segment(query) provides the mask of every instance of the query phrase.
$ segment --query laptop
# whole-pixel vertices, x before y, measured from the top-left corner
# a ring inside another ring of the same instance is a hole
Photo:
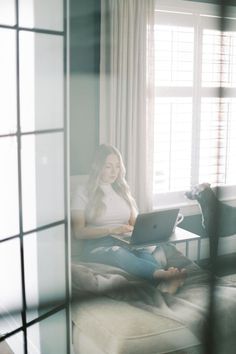
[[[127,233],[123,235],[111,235],[111,236],[124,242],[132,247],[137,248],[138,246],[153,245],[163,242],[168,241],[173,232],[174,227],[179,213],[180,208],[176,208],[172,209],[168,209],[146,213],[138,214],[134,227],[133,231],[131,233]]]

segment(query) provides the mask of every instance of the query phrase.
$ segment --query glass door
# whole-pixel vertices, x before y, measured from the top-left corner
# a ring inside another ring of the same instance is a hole
[[[8,345],[15,354],[40,353],[64,354],[70,352],[69,289],[68,255],[67,188],[67,118],[66,110],[67,64],[66,51],[67,43],[67,0],[0,0],[0,46],[1,50],[0,61],[0,185],[0,282],[1,286],[0,297],[0,349]]]

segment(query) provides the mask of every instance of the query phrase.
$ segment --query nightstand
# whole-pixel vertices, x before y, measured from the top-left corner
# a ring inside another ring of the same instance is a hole
[[[189,242],[195,240],[199,241],[198,242],[197,256],[197,260],[201,259],[200,258],[200,240],[201,236],[194,233],[186,230],[176,226],[175,231],[171,236],[169,240],[169,242],[176,244],[178,243],[185,242],[186,244],[186,257],[188,257],[189,253]]]

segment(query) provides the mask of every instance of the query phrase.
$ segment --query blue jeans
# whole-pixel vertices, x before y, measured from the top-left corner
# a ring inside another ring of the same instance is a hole
[[[82,255],[81,260],[87,262],[94,262],[106,264],[118,267],[133,275],[149,280],[153,280],[153,273],[158,269],[162,268],[160,264],[147,250],[143,249],[132,250],[125,246],[123,242],[115,239],[111,237],[106,237],[96,240],[88,240],[84,241],[83,246],[83,251]]]

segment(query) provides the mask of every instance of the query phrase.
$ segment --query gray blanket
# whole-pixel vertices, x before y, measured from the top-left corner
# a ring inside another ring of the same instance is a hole
[[[167,259],[167,267],[174,266],[181,268],[186,268],[188,276],[184,284],[175,295],[163,293],[156,287],[145,281],[134,277],[122,270],[117,268],[101,264],[89,263],[72,263],[72,286],[73,298],[78,301],[85,296],[105,296],[122,301],[128,302],[134,306],[144,309],[153,313],[163,314],[179,321],[187,325],[200,340],[204,342],[208,328],[208,319],[211,289],[210,284],[211,278],[209,273],[203,270],[183,255],[171,244],[162,245]],[[211,324],[212,331],[216,345],[214,353],[224,354],[234,354],[236,346],[236,287],[232,284],[216,278],[213,295],[214,295],[214,320]]]

